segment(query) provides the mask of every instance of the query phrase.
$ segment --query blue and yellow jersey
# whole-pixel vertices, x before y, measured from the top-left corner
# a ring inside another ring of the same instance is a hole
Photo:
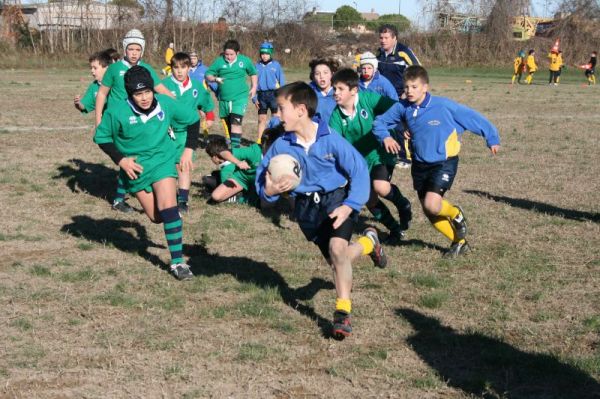
[[[431,96],[428,92],[421,106],[403,100],[393,106],[385,113],[375,119],[373,126],[373,132],[381,141],[390,136],[389,129],[393,128],[401,121],[405,122],[411,134],[412,159],[418,162],[433,163],[440,162],[460,154],[462,133],[467,130],[484,138],[488,147],[501,144],[497,128],[483,116],[470,108],[443,97]]]

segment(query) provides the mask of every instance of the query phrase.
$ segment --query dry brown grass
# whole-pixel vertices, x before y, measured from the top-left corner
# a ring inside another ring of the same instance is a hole
[[[599,199],[600,175],[597,101],[599,88],[580,87],[581,75],[565,76],[561,86],[508,87],[510,74],[432,71],[434,93],[450,96],[479,110],[499,126],[504,144],[501,155],[492,159],[479,138],[467,134],[458,177],[449,198],[466,209],[474,250],[470,256],[452,263],[440,259],[440,248],[448,245],[417,210],[407,245],[387,249],[392,263],[387,270],[374,269],[366,258],[355,265],[354,336],[340,343],[322,336],[322,327],[331,316],[334,299],[330,273],[318,252],[284,216],[279,226],[249,206],[207,206],[195,187],[191,211],[184,224],[186,250],[197,277],[191,282],[179,283],[160,267],[168,260],[161,226],[150,224],[142,214],[125,215],[112,212],[107,199],[113,196],[115,168],[91,141],[87,118],[77,114],[70,102],[74,94],[83,92],[88,80],[84,71],[1,71],[0,144],[2,218],[0,222],[0,297],[4,309],[0,314],[0,397],[169,397],[197,398],[246,397],[258,398],[375,397],[596,397],[600,394]],[[400,172],[393,178],[414,202],[408,172]],[[207,157],[201,153],[195,180],[212,169]],[[247,132],[254,130],[255,115],[248,117]],[[545,73],[538,74],[537,82],[546,81]]]

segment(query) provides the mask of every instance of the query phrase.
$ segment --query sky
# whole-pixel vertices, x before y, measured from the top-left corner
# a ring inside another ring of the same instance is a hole
[[[380,0],[330,0],[326,2],[319,2],[322,4],[319,8],[320,11],[334,11],[339,7],[343,5],[349,5],[361,12],[369,12],[373,8],[379,15],[388,14],[397,14],[400,5],[401,14],[405,16],[418,26],[422,25],[424,21],[424,17],[422,14],[422,2],[415,0],[388,0],[384,1]],[[552,10],[545,7],[546,3],[553,3],[553,1],[539,0],[533,0],[533,12],[538,16],[543,16],[545,10],[551,12]]]

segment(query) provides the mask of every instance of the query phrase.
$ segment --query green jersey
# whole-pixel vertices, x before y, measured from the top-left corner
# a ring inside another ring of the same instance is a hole
[[[100,86],[100,82],[95,81],[90,84],[82,98],[81,97],[80,102],[84,109],[80,111],[83,113],[88,113],[95,110],[96,98]],[[106,104],[105,107],[106,109]]]
[[[375,117],[384,113],[396,102],[388,97],[382,96],[376,93],[367,91],[359,91],[356,98],[354,115],[348,115],[338,106],[336,106],[330,117],[329,126],[341,134],[346,140],[352,144],[361,155],[365,158],[370,171],[375,166],[380,164],[393,165],[395,163],[393,155],[389,154],[379,142],[374,134],[372,133],[373,121]]]
[[[174,139],[169,134],[169,128],[172,123],[190,125],[196,123],[199,119],[196,111],[190,108],[178,106],[176,101],[165,95],[156,94],[157,104],[154,110],[147,115],[139,113],[127,100],[113,102],[107,109],[103,116],[94,136],[94,142],[98,144],[114,143],[117,149],[126,157],[132,157],[144,168],[136,180],[131,180],[123,173],[125,187],[129,193],[149,189],[153,183],[165,177],[176,177],[177,173],[175,167],[177,151]]]
[[[223,82],[219,86],[219,100],[224,101],[233,101],[247,98],[249,93],[249,88],[246,77],[258,74],[254,65],[250,58],[242,54],[238,54],[236,58],[232,63],[228,63],[223,56],[218,57],[208,69],[204,76],[210,75],[222,78]]]
[[[254,183],[256,176],[256,169],[262,160],[262,150],[259,144],[255,143],[247,147],[232,148],[231,152],[238,160],[247,162],[250,167],[248,170],[244,170],[238,169],[235,165],[230,164],[221,169],[220,175],[221,177],[221,183],[231,178],[239,184],[247,191],[250,190],[254,190]]]
[[[122,100],[127,98],[127,93],[125,89],[124,78],[125,73],[133,66],[125,60],[120,60],[108,66],[101,83],[102,85],[110,89],[107,100],[108,105],[112,101]],[[154,82],[155,86],[161,83],[159,78],[151,66],[140,60],[137,65],[141,66],[147,69],[150,73]]]
[[[182,106],[190,108],[194,110],[201,110],[204,112],[211,112],[214,108],[214,103],[210,95],[201,82],[191,79],[190,78],[185,86],[180,82],[171,76],[164,79],[162,82],[165,86],[175,97],[178,103]],[[174,132],[186,132],[187,125],[183,125],[175,123],[172,125]]]

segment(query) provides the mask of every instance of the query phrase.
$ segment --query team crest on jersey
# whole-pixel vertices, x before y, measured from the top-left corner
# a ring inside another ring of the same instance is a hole
[[[368,119],[369,115],[367,111],[364,109],[363,108],[360,112],[361,117],[364,119]]]
[[[346,119],[342,119],[342,124],[343,126],[347,126],[347,122]]]
[[[195,99],[198,95],[198,91],[197,89],[193,89],[192,94]]]
[[[129,120],[130,125],[137,124],[138,122],[137,117],[135,116],[131,116],[130,115]]]
[[[323,159],[328,160],[335,160],[335,156],[331,153],[328,153],[323,155]]]
[[[157,117],[159,121],[163,121],[165,117],[164,111],[161,110],[157,115]]]
[[[243,61],[240,61],[238,64],[239,67],[242,68],[244,67],[244,65]]]
[[[442,123],[438,120],[432,120],[427,123],[431,126],[438,126]]]

